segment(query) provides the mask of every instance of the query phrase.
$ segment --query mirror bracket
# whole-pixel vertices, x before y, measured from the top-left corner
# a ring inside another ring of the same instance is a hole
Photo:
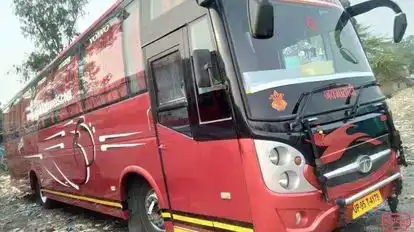
[[[376,8],[381,7],[387,7],[393,10],[396,14],[394,22],[394,42],[399,43],[402,39],[404,35],[407,28],[407,19],[405,13],[403,13],[399,5],[392,0],[370,0],[351,6],[347,7],[340,17],[336,26],[335,31],[335,40],[338,47],[342,49],[342,44],[340,38],[340,33],[351,19],[356,16],[370,11]]]
[[[214,0],[196,0],[197,4],[202,7],[208,8],[212,4]]]
[[[192,55],[194,64],[195,75],[196,83],[199,88],[202,88],[211,87],[212,83],[213,73],[213,67],[211,54],[209,50],[207,49],[196,49],[198,50],[194,50]]]

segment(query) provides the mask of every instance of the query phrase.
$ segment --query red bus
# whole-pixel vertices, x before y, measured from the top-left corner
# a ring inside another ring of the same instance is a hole
[[[9,103],[4,112],[4,133],[7,158],[13,180],[26,183],[44,207],[48,208],[58,201],[101,212],[128,220],[129,231],[331,231],[346,224],[387,200],[391,211],[395,212],[403,183],[399,167],[405,162],[399,135],[355,30],[353,17],[377,7],[386,6],[395,11],[394,41],[400,42],[407,26],[406,16],[392,0],[374,0],[345,8],[336,0],[154,0],[148,1],[126,0],[118,2],[52,62]]]

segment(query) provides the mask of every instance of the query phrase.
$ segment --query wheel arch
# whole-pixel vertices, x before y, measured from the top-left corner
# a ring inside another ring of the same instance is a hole
[[[141,179],[141,180],[146,182],[147,184],[153,188],[159,199],[160,207],[163,208],[167,208],[167,202],[165,198],[155,180],[149,172],[143,168],[139,166],[130,166],[126,168],[123,171],[119,180],[119,182],[121,198],[123,201],[127,199],[127,189],[131,180],[136,178]]]
[[[38,176],[34,170],[32,169],[30,169],[28,173],[29,180],[30,186],[31,191],[34,192],[36,189],[36,183],[37,185],[39,180],[40,181]]]

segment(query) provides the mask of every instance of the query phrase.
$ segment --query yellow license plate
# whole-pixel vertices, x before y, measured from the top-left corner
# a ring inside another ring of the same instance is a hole
[[[373,192],[358,200],[354,202],[352,206],[353,206],[352,219],[355,219],[361,216],[372,209],[381,204],[383,201],[382,197],[379,191],[378,190],[374,192]]]

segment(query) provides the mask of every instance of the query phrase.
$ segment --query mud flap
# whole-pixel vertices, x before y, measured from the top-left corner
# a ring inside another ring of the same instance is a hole
[[[402,145],[402,143],[399,131],[397,130],[395,130],[393,134],[392,141],[392,147],[398,152],[398,156],[397,161],[398,165],[402,166],[407,167],[408,165],[406,161],[405,155],[404,148]]]
[[[397,179],[394,183],[393,192],[390,197],[389,196],[387,200],[388,204],[389,208],[390,206],[390,211],[393,213],[397,213],[398,203],[399,203],[398,196],[401,194],[403,186],[402,184],[402,180],[401,179]]]
[[[387,123],[389,127],[391,130],[391,147],[396,150],[399,154],[397,155],[399,155],[397,159],[398,165],[407,167],[408,165],[406,161],[404,150],[404,147],[403,147],[401,138],[400,133],[395,127],[394,123],[393,122],[393,118],[392,114],[387,105],[385,105],[385,112],[387,116]]]

